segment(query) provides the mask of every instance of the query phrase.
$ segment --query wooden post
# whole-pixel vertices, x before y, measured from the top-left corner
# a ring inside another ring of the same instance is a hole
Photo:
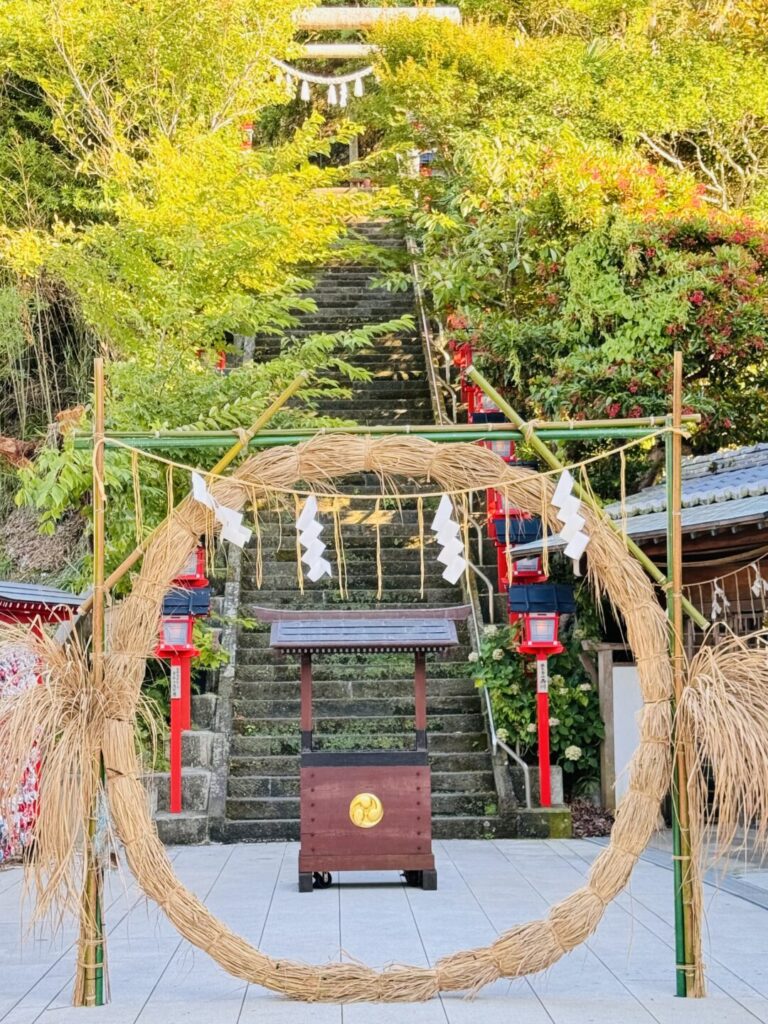
[[[312,710],[312,668],[311,653],[302,651],[301,656],[300,689],[300,714],[301,752],[309,752],[312,748],[313,715]]]
[[[427,714],[426,709],[427,698],[426,693],[426,655],[424,651],[416,651],[414,655],[414,701],[416,740],[416,746],[417,750],[426,749]]]
[[[93,765],[93,804],[85,850],[86,874],[81,911],[78,970],[74,1000],[76,1005],[95,1006],[104,1004],[104,967],[102,878],[100,866],[95,856],[94,843],[97,827],[97,801],[101,785],[102,765],[101,752],[97,752]],[[105,509],[104,472],[105,391],[103,358],[98,357],[94,362],[93,460],[93,603],[91,664],[93,689],[100,690],[103,679],[104,645],[104,597]]]

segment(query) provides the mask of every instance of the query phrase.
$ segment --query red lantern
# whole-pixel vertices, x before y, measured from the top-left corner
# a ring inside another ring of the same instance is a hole
[[[515,441],[507,440],[480,441],[481,446],[486,447],[500,457],[507,463],[511,462],[514,458],[515,454]]]
[[[558,640],[559,622],[559,612],[538,612],[536,613],[526,613],[522,616],[523,624],[523,641],[517,646],[520,653],[546,658],[560,653],[564,650]]]
[[[192,639],[194,620],[194,616],[162,616],[161,623],[160,640],[155,652],[161,657],[171,657],[175,655],[196,653]]]
[[[254,125],[252,121],[246,121],[241,124],[241,140],[240,149],[245,152],[253,150]]]
[[[174,579],[173,583],[188,588],[200,588],[209,585],[205,573],[205,548],[199,544],[190,555],[179,573]]]

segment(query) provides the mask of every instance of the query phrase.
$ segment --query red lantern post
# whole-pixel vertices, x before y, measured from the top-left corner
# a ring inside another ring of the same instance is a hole
[[[193,600],[189,600],[187,614],[164,614],[162,618],[160,640],[155,652],[157,657],[170,659],[170,813],[180,813],[182,809],[182,733],[191,728],[191,661],[201,653],[194,647],[193,638],[194,621],[198,614],[204,614],[206,610],[193,611],[197,606]],[[192,553],[180,573],[173,581],[176,591],[196,591],[198,596],[208,598],[203,604],[207,605],[210,597],[202,590],[209,584],[205,574],[205,548],[199,545]],[[195,595],[187,593],[187,597],[191,599]]]
[[[191,660],[199,654],[192,641],[194,615],[180,616],[163,616],[161,630],[161,641],[156,650],[157,656],[170,659],[170,802],[169,809],[171,813],[180,813],[182,808],[182,732],[191,726]]]
[[[519,653],[535,656],[537,665],[537,724],[539,763],[540,801],[542,807],[551,807],[551,769],[549,723],[549,690],[548,657],[561,653],[564,647],[558,642],[559,615],[556,611],[546,613],[526,613],[522,616],[524,639],[518,646]]]

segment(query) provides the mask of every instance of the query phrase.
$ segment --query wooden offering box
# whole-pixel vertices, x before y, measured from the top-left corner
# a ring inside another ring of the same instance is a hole
[[[455,621],[468,617],[467,606],[424,610],[287,612],[259,609],[259,617],[272,621],[271,646],[278,651],[297,653],[301,660],[301,743],[299,890],[305,892],[330,884],[331,871],[403,871],[409,884],[419,884],[425,889],[435,889],[437,882],[431,843],[431,782],[427,754],[426,655],[458,644]],[[415,744],[411,750],[329,751],[313,750],[312,657],[325,653],[406,653],[414,654],[414,692]]]

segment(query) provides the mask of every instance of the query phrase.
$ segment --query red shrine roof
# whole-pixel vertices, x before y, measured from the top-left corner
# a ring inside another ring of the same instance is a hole
[[[58,622],[69,618],[70,612],[75,612],[83,600],[83,596],[55,588],[34,584],[9,581],[0,581],[0,621],[11,622],[24,622],[39,618],[46,622]]]

